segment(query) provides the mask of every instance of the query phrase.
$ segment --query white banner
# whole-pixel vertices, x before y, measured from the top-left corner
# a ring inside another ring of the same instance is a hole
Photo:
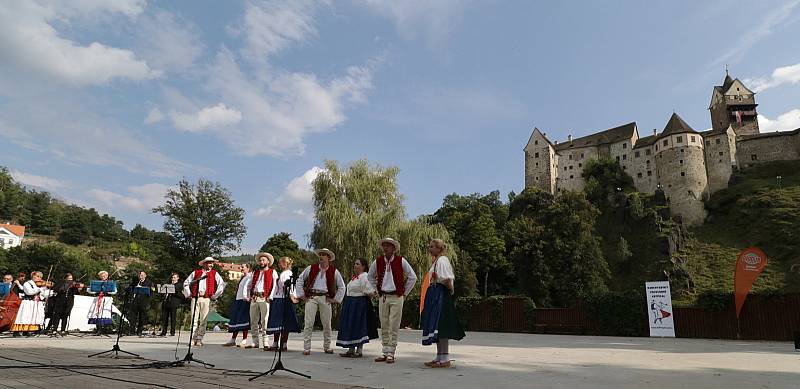
[[[646,282],[646,296],[648,309],[650,337],[675,337],[675,335],[671,297],[670,286],[668,281],[659,281],[657,282]]]

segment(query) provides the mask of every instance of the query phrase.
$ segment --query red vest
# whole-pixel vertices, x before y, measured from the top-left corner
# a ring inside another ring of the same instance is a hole
[[[207,273],[207,278],[205,279],[206,285],[205,291],[203,297],[209,297],[213,296],[216,291],[216,270],[212,269]],[[196,280],[203,276],[203,269],[199,269],[194,271],[193,280]],[[195,283],[192,287],[191,292],[192,297],[197,297],[198,291],[198,287],[199,283]]]
[[[251,296],[255,290],[256,285],[261,274],[265,277],[263,284],[263,290],[261,291],[264,295],[264,297],[268,297],[272,290],[273,286],[273,275],[274,269],[270,268],[267,269],[255,271],[249,288],[249,292]]]
[[[335,276],[336,268],[331,263],[326,271],[327,297],[334,298],[336,294],[336,287]],[[311,265],[310,270],[308,277],[305,282],[304,287],[304,292],[307,297],[311,296],[311,291],[314,283],[320,271],[320,267],[318,263]]]
[[[390,264],[392,275],[396,290],[394,292],[398,297],[403,296],[405,291],[404,286],[404,271],[402,265],[403,257],[395,255]],[[382,289],[383,281],[386,270],[386,260],[384,256],[377,257],[377,288],[380,295],[385,294]]]

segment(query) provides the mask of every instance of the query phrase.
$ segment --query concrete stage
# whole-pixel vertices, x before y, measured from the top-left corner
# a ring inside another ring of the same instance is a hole
[[[93,369],[89,370],[57,368],[11,369],[4,367],[27,365],[21,362],[0,358],[0,387],[27,388],[36,387],[49,388],[140,388],[154,386],[123,383],[79,373],[106,374],[131,381],[164,385],[176,388],[208,388],[212,387],[345,388],[357,387],[418,388],[585,388],[800,388],[800,356],[789,342],[771,342],[572,336],[490,333],[468,333],[465,340],[451,344],[451,358],[456,361],[451,369],[427,369],[421,364],[433,358],[435,347],[424,347],[419,343],[420,331],[403,330],[395,365],[372,362],[380,349],[379,341],[366,345],[364,359],[350,359],[322,353],[320,334],[315,332],[313,355],[305,357],[300,354],[301,342],[299,334],[293,334],[284,361],[286,367],[313,375],[310,381],[283,373],[249,383],[247,373],[224,370],[231,369],[259,372],[269,367],[274,354],[257,350],[220,347],[229,336],[223,333],[207,333],[204,347],[196,350],[195,357],[216,364],[216,369],[203,369],[199,364],[181,368],[153,369]],[[93,337],[52,339],[41,337],[37,338],[0,338],[0,356],[46,364],[75,365],[84,364],[107,365],[125,365],[147,363],[141,360],[85,358],[90,353],[111,349],[114,339]],[[176,338],[143,338],[123,337],[120,343],[121,348],[151,360],[175,361]],[[185,334],[177,356],[182,358],[186,351]]]

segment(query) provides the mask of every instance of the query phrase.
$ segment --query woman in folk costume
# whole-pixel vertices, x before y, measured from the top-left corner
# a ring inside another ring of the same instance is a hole
[[[348,351],[338,354],[343,357],[358,358],[362,357],[363,344],[368,343],[370,339],[378,339],[377,325],[372,307],[371,297],[377,295],[376,290],[369,281],[366,271],[367,267],[366,262],[358,258],[353,264],[353,275],[347,286],[346,296],[340,314],[340,322],[336,344],[341,347],[348,348]]]
[[[97,331],[94,335],[102,335],[104,327],[112,324],[113,298],[109,296],[117,294],[115,282],[109,279],[109,273],[106,271],[99,271],[97,275],[101,284],[101,291],[97,292],[89,291],[90,294],[96,294],[93,300],[88,313],[88,324],[95,324]]]
[[[274,283],[272,293],[270,297],[271,302],[267,327],[267,334],[271,334],[274,336],[272,346],[267,348],[267,351],[275,351],[279,346],[282,351],[287,351],[287,347],[288,337],[290,332],[300,333],[299,326],[295,312],[295,305],[298,300],[294,296],[294,287],[290,286],[288,291],[289,295],[285,295],[285,284],[291,280],[293,259],[287,257],[283,257],[278,260],[278,265],[281,271],[278,280]]]
[[[245,299],[251,302],[249,309],[251,334],[253,344],[245,347],[248,348],[258,348],[262,347],[266,351],[268,347],[266,337],[267,323],[270,307],[270,295],[272,294],[273,286],[277,281],[277,272],[271,268],[274,262],[274,257],[269,253],[264,252],[256,254],[255,258],[259,265],[254,271],[248,287],[245,291]]]
[[[250,328],[249,318],[250,320],[250,302],[245,299],[247,289],[249,286],[252,275],[251,269],[253,265],[246,263],[242,265],[243,275],[239,281],[236,294],[235,299],[230,309],[229,316],[228,330],[232,335],[229,341],[222,345],[224,347],[236,346],[236,338],[240,331],[243,333],[240,347],[245,348],[247,345],[248,332]]]
[[[331,250],[323,248],[316,251],[320,263],[308,266],[300,275],[297,281],[296,293],[297,297],[305,301],[304,324],[303,334],[304,342],[304,348],[303,355],[310,355],[313,328],[317,312],[319,311],[323,329],[323,349],[326,354],[333,354],[331,347],[331,327],[332,305],[336,303],[341,303],[345,293],[345,286],[340,272],[331,264],[335,259],[335,255]]]
[[[448,258],[443,255],[447,247],[441,239],[435,239],[430,242],[428,250],[432,257],[432,263],[423,283],[423,294],[421,298],[424,304],[421,308],[421,319],[420,326],[423,331],[422,345],[437,344],[437,357],[433,361],[424,363],[426,366],[436,368],[450,367],[449,352],[449,339],[460,340],[466,335],[458,322],[453,296],[454,290],[454,273]],[[425,289],[425,284],[429,285]]]
[[[212,257],[207,257],[197,263],[203,268],[191,272],[184,282],[183,287],[183,292],[185,297],[192,297],[191,306],[191,310],[192,326],[196,326],[194,330],[194,346],[203,346],[202,340],[206,332],[208,315],[211,305],[211,301],[216,301],[218,297],[222,295],[225,286],[225,282],[219,273],[213,268],[217,260]]]
[[[43,272],[35,271],[31,273],[31,279],[23,284],[23,291],[24,295],[15,319],[14,323],[11,327],[10,331],[14,333],[20,332],[27,336],[31,332],[39,331],[44,321],[44,316],[45,312],[44,301],[51,293],[42,280]]]

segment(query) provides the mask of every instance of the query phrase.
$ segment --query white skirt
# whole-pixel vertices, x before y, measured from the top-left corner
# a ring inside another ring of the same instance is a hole
[[[14,323],[16,325],[41,325],[44,321],[45,314],[44,311],[44,302],[32,300],[23,300],[17,313]]]
[[[113,297],[102,297],[102,301],[98,296],[94,298],[90,307],[87,317],[89,320],[89,324],[102,324],[104,325],[111,324],[112,315]]]

